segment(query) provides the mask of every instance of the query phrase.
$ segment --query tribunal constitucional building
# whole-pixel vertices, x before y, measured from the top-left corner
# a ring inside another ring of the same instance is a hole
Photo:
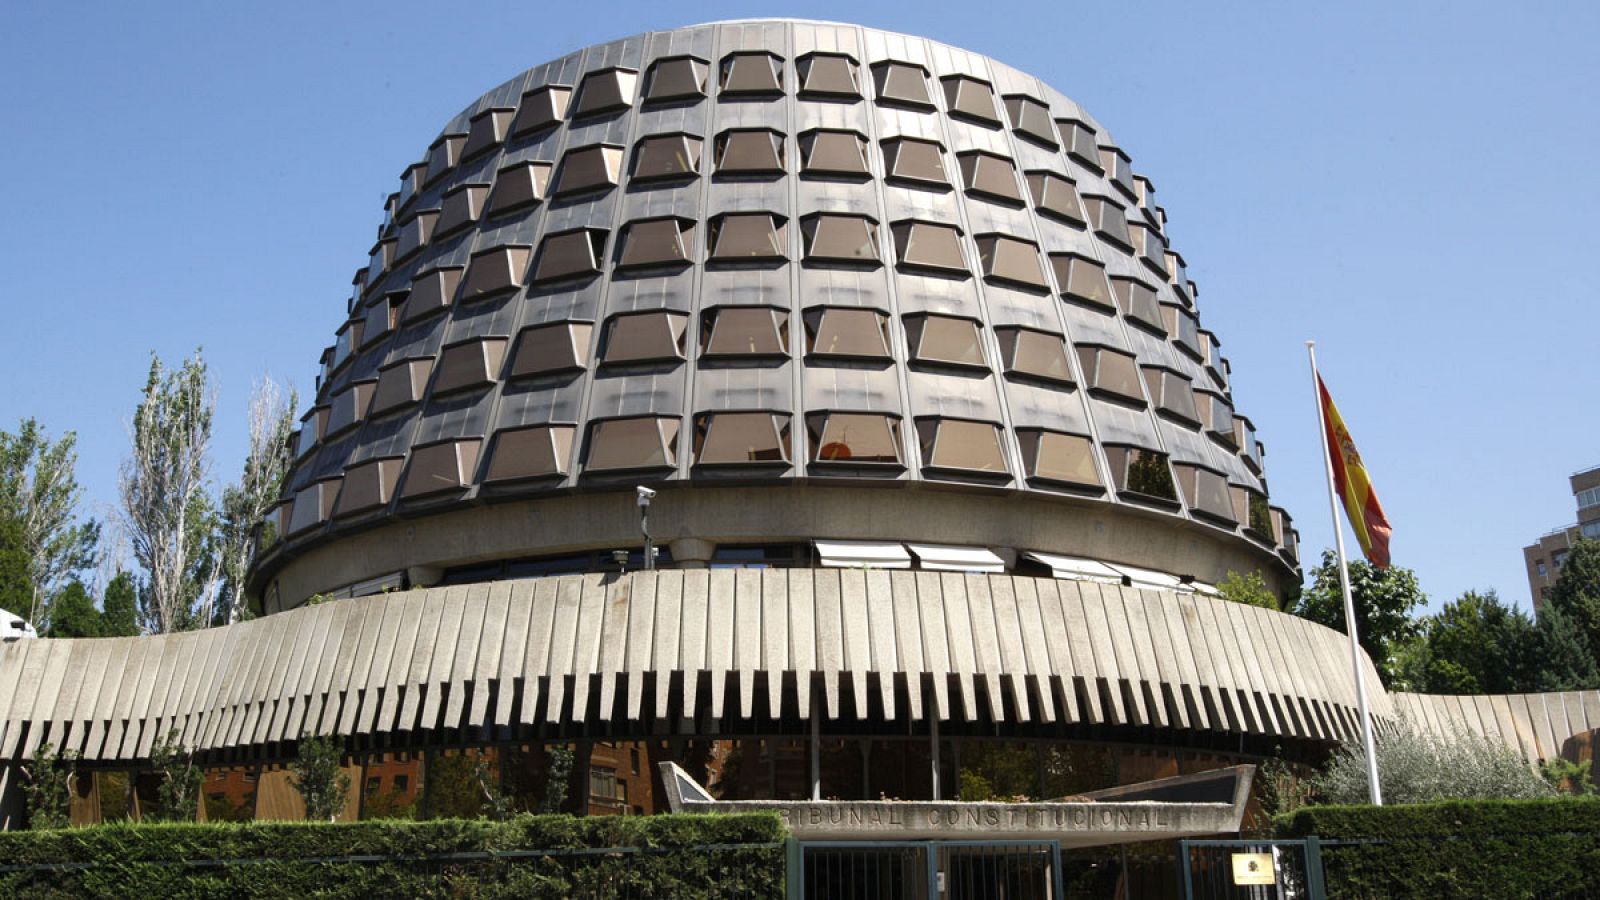
[[[591,47],[528,70],[470,103],[402,175],[322,356],[315,402],[300,424],[283,503],[264,526],[250,585],[259,618],[208,631],[137,638],[15,641],[0,648],[0,763],[6,824],[21,822],[17,768],[44,741],[76,750],[93,770],[73,801],[80,823],[134,815],[149,798],[138,768],[172,729],[209,766],[201,814],[210,819],[298,815],[283,763],[301,734],[340,735],[356,785],[345,816],[474,814],[480,799],[470,780],[483,758],[519,808],[637,814],[734,802],[1050,800],[1279,757],[1313,763],[1358,732],[1350,661],[1341,635],[1296,617],[1221,601],[1211,586],[1229,572],[1258,572],[1278,591],[1301,578],[1293,521],[1270,498],[1262,447],[1148,179],[1103,124],[1051,86],[994,60],[929,40],[839,24],[752,20],[654,32]],[[1434,698],[1374,692],[1379,726],[1479,731],[1541,758],[1600,723],[1594,694]],[[654,490],[647,525],[658,555],[645,566],[639,486]],[[894,823],[894,812],[789,811]]]

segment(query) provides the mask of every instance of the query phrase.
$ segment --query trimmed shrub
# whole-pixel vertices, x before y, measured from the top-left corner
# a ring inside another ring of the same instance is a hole
[[[685,815],[630,817],[519,816],[503,823],[483,820],[371,821],[351,823],[213,823],[113,824],[88,828],[0,833],[0,896],[27,896],[32,900],[61,897],[257,897],[262,898],[499,897],[778,898],[784,893],[784,827],[774,813],[727,816]]]
[[[1312,835],[1335,843],[1322,846],[1329,898],[1416,898],[1462,900],[1506,900],[1593,895],[1600,890],[1600,801],[1588,797],[1535,800],[1459,801],[1397,806],[1311,806],[1277,819],[1278,837],[1300,838]]]

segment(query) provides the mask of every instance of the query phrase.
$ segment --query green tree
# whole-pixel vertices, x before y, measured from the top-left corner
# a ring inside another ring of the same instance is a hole
[[[1421,620],[1423,656],[1422,669],[1407,680],[1408,688],[1433,693],[1507,693],[1531,690],[1539,660],[1536,651],[1539,639],[1536,625],[1527,614],[1502,602],[1493,590],[1482,593],[1469,591],[1443,607],[1440,611]]]
[[[342,748],[339,742],[331,736],[315,737],[307,735],[301,737],[297,750],[297,759],[290,765],[294,778],[294,785],[304,801],[307,821],[333,821],[345,807],[351,781],[350,776],[341,770]]]
[[[0,431],[0,514],[13,520],[19,530],[21,548],[27,560],[31,595],[25,607],[16,610],[43,631],[48,627],[50,601],[65,579],[92,564],[100,527],[92,520],[80,523],[75,519],[82,491],[76,480],[76,435],[70,431],[54,442],[35,419],[23,419],[16,434]]]
[[[1276,610],[1280,608],[1278,599],[1267,586],[1260,570],[1241,574],[1230,570],[1215,586],[1220,596],[1227,601]]]
[[[103,636],[111,637],[124,636],[135,636],[139,634],[136,581],[131,573],[119,570],[106,585],[102,600],[102,626]]]
[[[0,508],[0,608],[25,617],[34,595],[28,556],[24,546],[21,524],[4,510]]]
[[[1554,606],[1547,606],[1540,615],[1533,643],[1534,648],[1529,657],[1535,668],[1527,682],[1519,687],[1520,691],[1553,691],[1586,690],[1600,688],[1600,669],[1588,638],[1581,630],[1576,619]]]
[[[1600,659],[1600,541],[1581,537],[1572,547],[1561,566],[1557,579],[1544,602],[1544,610],[1556,609],[1572,619],[1574,624],[1583,635],[1593,656]]]
[[[101,611],[95,607],[93,599],[80,581],[73,580],[52,599],[52,613],[47,636],[59,638],[87,638],[104,636],[104,623]]]
[[[1386,687],[1397,678],[1398,670],[1397,650],[1420,633],[1419,623],[1412,617],[1412,611],[1427,601],[1412,570],[1396,566],[1379,570],[1363,560],[1349,563],[1349,573],[1360,644],[1369,655]],[[1340,585],[1337,558],[1332,550],[1324,550],[1321,564],[1311,571],[1312,580],[1292,610],[1295,614],[1342,632],[1346,632],[1343,599]]]
[[[214,510],[207,491],[214,396],[200,351],[171,372],[154,356],[132,423],[132,453],[124,462],[120,482],[122,511],[133,553],[145,575],[139,595],[141,624],[150,632],[167,633],[204,623],[220,577],[220,562],[216,551]]]

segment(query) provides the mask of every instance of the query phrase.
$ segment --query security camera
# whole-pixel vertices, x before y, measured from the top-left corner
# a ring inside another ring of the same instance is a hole
[[[645,506],[649,504],[650,500],[656,496],[656,490],[639,485],[636,489],[637,499],[640,506]]]

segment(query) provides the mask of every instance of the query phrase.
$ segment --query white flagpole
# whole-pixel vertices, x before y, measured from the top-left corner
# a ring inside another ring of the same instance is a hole
[[[1334,478],[1332,456],[1327,440],[1327,427],[1313,341],[1307,340],[1306,344],[1310,361],[1319,427],[1318,440],[1323,449],[1332,523],[1339,566],[1339,573],[1356,690],[1368,773],[1370,798],[1373,805],[1382,806],[1383,802],[1378,770],[1374,737],[1366,690],[1352,594],[1350,586],[1344,539]]]

